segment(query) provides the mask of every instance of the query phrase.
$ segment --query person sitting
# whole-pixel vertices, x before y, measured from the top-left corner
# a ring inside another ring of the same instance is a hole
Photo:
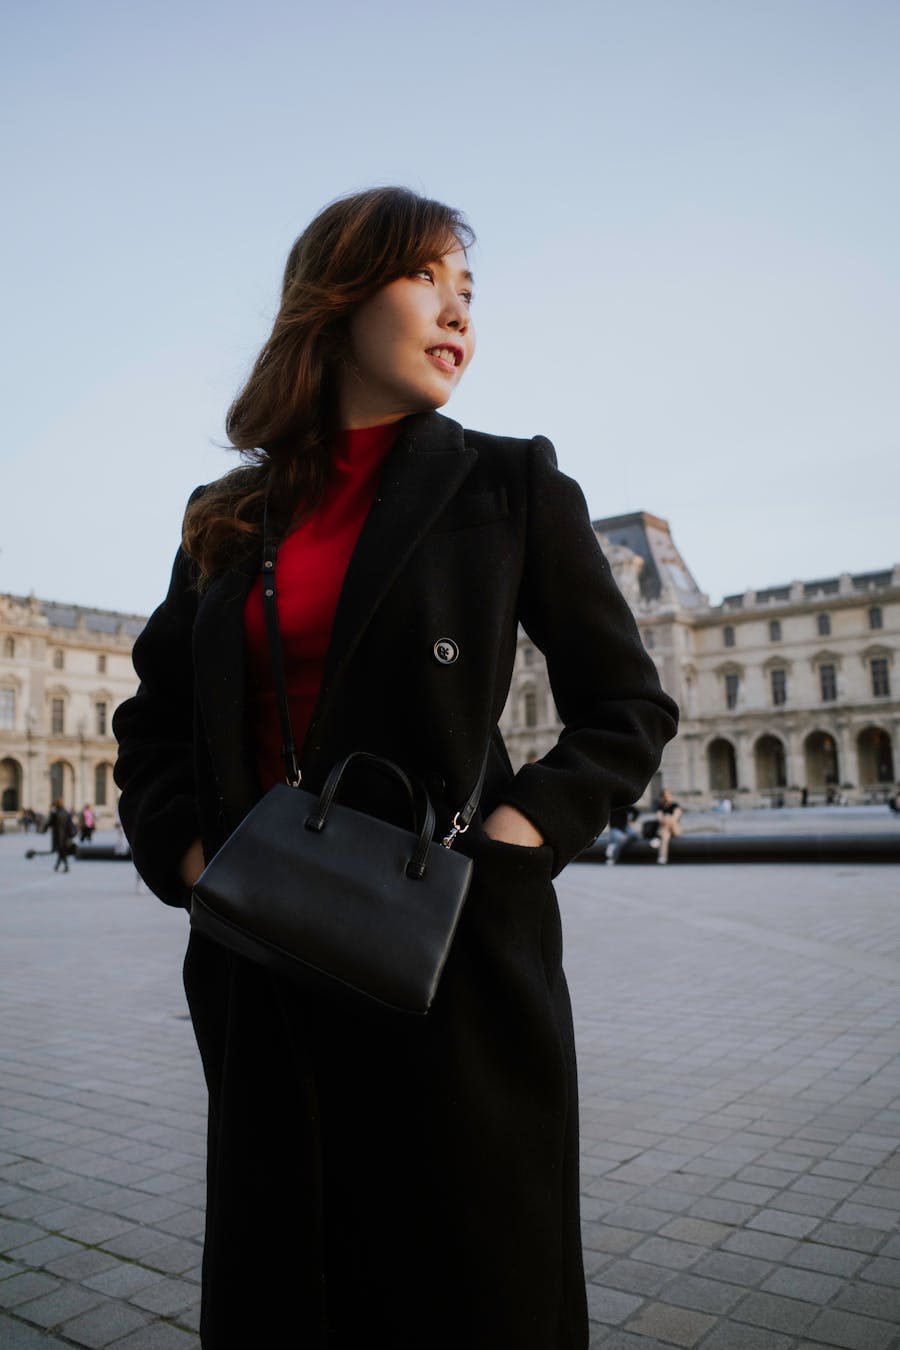
[[[606,847],[605,856],[607,865],[614,865],[625,847],[637,836],[632,823],[638,819],[639,812],[634,805],[624,807],[619,807],[611,810],[608,828],[608,835],[609,841]]]
[[[675,802],[669,789],[664,789],[656,803],[658,834],[651,842],[651,846],[658,850],[657,862],[662,865],[668,862],[670,839],[681,835],[680,821],[683,813],[679,804]]]

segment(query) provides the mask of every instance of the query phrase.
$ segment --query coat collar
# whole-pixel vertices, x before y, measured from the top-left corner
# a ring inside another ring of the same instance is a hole
[[[313,755],[327,752],[329,709],[361,639],[400,572],[477,461],[477,451],[465,446],[461,425],[435,412],[408,418],[385,462],[378,491],[351,557],[336,611],[321,690],[305,748]],[[244,687],[243,608],[251,586],[259,570],[259,559],[253,557],[216,577],[200,599],[194,630],[194,659],[199,699],[227,824],[236,825],[252,804],[255,786],[244,726]]]

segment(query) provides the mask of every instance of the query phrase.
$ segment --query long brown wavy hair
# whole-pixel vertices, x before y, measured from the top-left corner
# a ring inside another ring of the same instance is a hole
[[[242,452],[244,464],[207,487],[188,507],[183,528],[183,547],[198,565],[201,583],[259,546],[263,500],[277,506],[276,529],[283,531],[299,509],[310,510],[321,500],[331,464],[331,448],[337,427],[337,370],[347,356],[347,324],[352,312],[386,285],[440,257],[458,243],[468,249],[475,236],[459,211],[400,187],[382,187],[343,197],[327,206],[294,242],[286,263],[280,307],[271,334],[257,358],[249,378],[227,412],[226,431],[232,446]]]

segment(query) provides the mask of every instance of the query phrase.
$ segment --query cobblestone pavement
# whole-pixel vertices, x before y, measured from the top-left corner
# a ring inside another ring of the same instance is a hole
[[[580,1051],[582,1098],[584,1236],[593,1346],[614,1350],[697,1347],[701,1350],[883,1350],[900,1346],[900,879],[894,866],[800,866],[613,868],[583,864],[570,867],[559,882]],[[130,864],[73,863],[70,875],[53,875],[50,858],[23,859],[25,839],[0,837],[0,1348],[14,1350],[115,1346],[116,1350],[196,1350],[203,1195],[204,1103],[199,1067],[180,983],[185,921],[137,888]]]

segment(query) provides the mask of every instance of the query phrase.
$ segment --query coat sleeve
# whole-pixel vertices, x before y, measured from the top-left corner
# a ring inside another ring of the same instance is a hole
[[[191,893],[178,876],[178,864],[189,846],[200,834],[194,764],[194,708],[192,634],[197,602],[193,563],[183,551],[178,551],[167,596],[148,621],[133,648],[133,661],[140,683],[136,694],[116,708],[112,725],[120,747],[114,775],[121,792],[119,815],[139,873],[154,893],[168,904],[188,907]]]
[[[634,618],[617,585],[594,532],[581,488],[557,468],[554,448],[544,437],[537,437],[531,442],[528,530],[519,613],[525,631],[546,657],[550,684],[563,727],[557,743],[541,760],[523,766],[499,797],[519,810],[536,826],[555,853],[555,873],[589,844],[608,820],[610,809],[637,801],[658,766],[664,745],[676,734],[678,711],[674,702],[662,691],[655,665],[643,647]]]

